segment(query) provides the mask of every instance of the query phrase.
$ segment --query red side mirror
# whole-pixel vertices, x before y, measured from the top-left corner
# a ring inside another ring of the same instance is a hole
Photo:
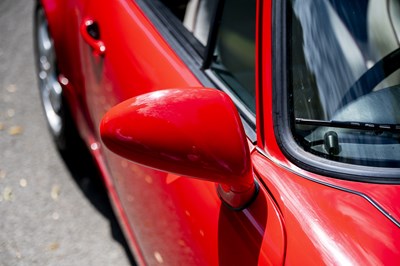
[[[172,89],[153,92],[130,99],[114,107],[104,116],[100,127],[101,137],[105,145],[112,151],[132,161],[146,166],[164,171],[215,182],[221,184],[218,189],[221,198],[233,208],[240,208],[246,205],[253,197],[255,193],[255,186],[251,171],[250,156],[246,138],[241,121],[236,108],[229,97],[224,93],[215,89],[193,88],[185,89]]]

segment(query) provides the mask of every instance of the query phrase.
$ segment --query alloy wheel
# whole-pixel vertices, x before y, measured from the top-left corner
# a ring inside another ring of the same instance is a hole
[[[56,59],[53,41],[50,35],[46,18],[43,9],[39,7],[36,19],[36,33],[37,65],[40,95],[47,120],[52,134],[56,137],[61,134],[63,127],[63,120],[61,115],[62,101],[62,88],[58,80],[58,75],[56,65]]]

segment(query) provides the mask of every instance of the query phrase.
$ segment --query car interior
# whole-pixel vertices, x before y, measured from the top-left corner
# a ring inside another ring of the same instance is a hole
[[[400,28],[400,2],[396,0],[383,1],[375,0],[353,1],[332,0],[319,3],[310,3],[307,11],[304,5],[294,4],[296,16],[292,17],[291,28],[292,39],[291,52],[291,73],[294,98],[295,116],[312,119],[331,119],[336,113],[345,94],[360,77],[376,63],[393,51],[399,48]],[[374,87],[373,91],[377,91],[383,88],[391,87],[400,83],[400,72],[399,70],[382,80],[378,86]],[[302,16],[301,12],[312,12],[313,7],[319,9],[318,15],[313,13],[313,21],[307,16]],[[328,46],[332,53],[328,54],[323,51],[324,46]],[[331,79],[336,76],[340,76],[340,79]]]
[[[294,117],[303,119],[337,121],[355,121],[365,123],[396,125],[400,123],[400,71],[391,71],[397,67],[387,66],[399,64],[393,61],[383,61],[399,49],[400,19],[400,2],[395,0],[383,1],[376,0],[348,1],[340,0],[318,1],[293,1],[292,11],[289,49],[290,83],[293,94]],[[311,143],[319,143],[323,145],[312,144],[313,149],[323,154],[328,152],[320,140],[324,140],[327,132],[332,131],[339,134],[343,145],[336,152],[342,157],[363,159],[367,160],[373,157],[378,160],[397,161],[398,137],[389,132],[369,135],[366,131],[320,126],[296,125],[296,134],[302,136]]]
[[[372,56],[373,60],[377,61],[384,57],[396,49],[400,48],[400,1],[396,0],[381,1],[379,0],[370,0],[368,9],[367,18],[368,40],[371,46]],[[400,84],[400,70],[397,70],[374,89],[375,91],[384,88]]]
[[[218,35],[217,46],[214,52],[214,62],[212,68],[235,92],[246,104],[249,104],[251,109],[255,109],[255,41],[255,7],[256,1],[237,0],[225,2]],[[206,46],[210,31],[211,24],[219,1],[209,0],[169,1],[165,0],[163,2],[182,22],[185,27],[198,39],[200,43]]]

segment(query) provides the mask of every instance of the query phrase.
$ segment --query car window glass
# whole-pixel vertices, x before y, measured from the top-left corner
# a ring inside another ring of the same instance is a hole
[[[209,34],[212,21],[214,14],[218,1],[214,0],[161,0],[166,7],[173,13],[194,36],[203,46],[206,46]]]
[[[211,67],[214,72],[226,83],[249,108],[255,114],[255,40],[256,0],[226,0],[224,6],[217,38],[217,42],[214,53],[214,61]]]
[[[362,0],[358,1],[336,0],[323,1],[301,0],[292,0],[290,10],[290,28],[288,37],[289,51],[289,85],[292,93],[291,102],[294,120],[294,137],[304,149],[319,156],[332,160],[363,165],[392,167],[400,165],[400,114],[400,49],[400,19],[400,1]]]
[[[173,16],[172,20],[178,19],[170,25],[175,28],[177,23],[181,23],[195,38],[202,46],[203,50],[198,50],[204,59],[203,64],[203,69],[210,70],[211,79],[217,78],[220,84],[233,92],[239,102],[240,107],[246,114],[249,122],[253,123],[255,112],[255,48],[256,14],[256,0],[226,0],[222,1],[214,0],[158,0],[171,12],[165,12]],[[186,40],[193,44],[190,39],[186,35]]]

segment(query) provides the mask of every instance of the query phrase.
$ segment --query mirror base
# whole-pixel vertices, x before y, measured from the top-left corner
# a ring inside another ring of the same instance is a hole
[[[249,187],[244,187],[242,186],[238,187],[225,185],[221,184],[217,184],[217,189],[218,195],[224,205],[233,210],[238,211],[242,210],[248,207],[256,198],[258,194],[259,190],[259,186],[257,182],[253,182],[253,184]]]

